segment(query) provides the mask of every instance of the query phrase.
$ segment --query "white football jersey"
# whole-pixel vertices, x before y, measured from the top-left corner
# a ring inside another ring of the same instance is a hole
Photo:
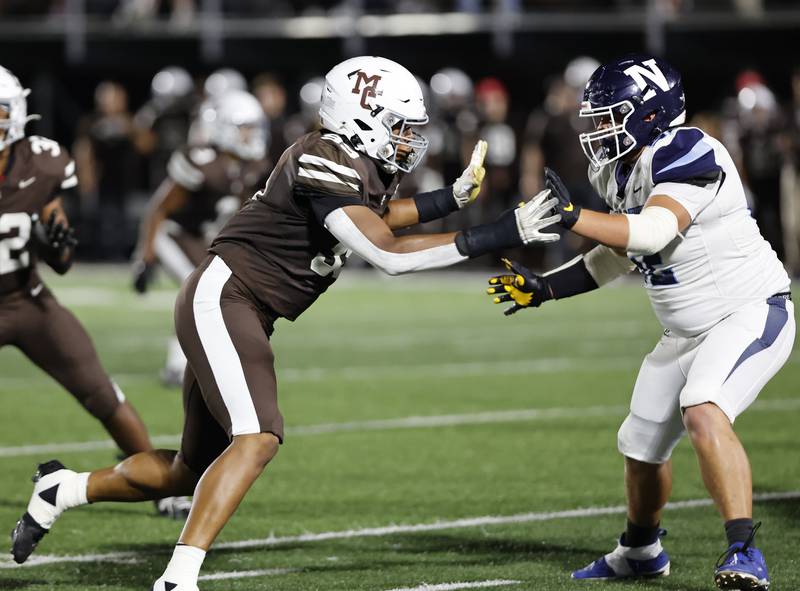
[[[761,234],[748,208],[742,183],[731,157],[723,145],[697,128],[679,127],[668,130],[643,150],[631,169],[619,160],[589,173],[590,182],[612,210],[618,213],[638,213],[651,195],[666,195],[679,202],[691,216],[692,223],[660,252],[649,256],[631,256],[643,277],[653,308],[661,324],[681,336],[689,337],[704,332],[735,311],[755,301],[763,301],[775,293],[789,290],[790,280],[780,260]]]

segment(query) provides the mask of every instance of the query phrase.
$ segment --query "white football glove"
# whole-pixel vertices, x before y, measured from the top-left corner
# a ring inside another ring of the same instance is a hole
[[[540,230],[561,221],[561,214],[549,215],[560,201],[556,197],[550,197],[550,189],[545,189],[528,202],[520,205],[514,212],[520,237],[525,245],[533,243],[548,243],[558,241],[561,236],[556,233],[541,233]]]
[[[455,182],[453,186],[453,194],[459,209],[464,207],[474,201],[477,197],[480,191],[481,184],[485,176],[485,169],[483,165],[486,156],[488,145],[487,141],[479,140],[474,147],[469,164],[462,174]]]

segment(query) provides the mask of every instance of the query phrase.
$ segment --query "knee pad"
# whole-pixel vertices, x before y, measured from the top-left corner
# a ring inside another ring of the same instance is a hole
[[[678,413],[677,420],[674,416],[664,422],[649,421],[630,412],[618,431],[618,449],[624,456],[647,463],[662,464],[669,460],[673,450],[685,432],[683,424]]]

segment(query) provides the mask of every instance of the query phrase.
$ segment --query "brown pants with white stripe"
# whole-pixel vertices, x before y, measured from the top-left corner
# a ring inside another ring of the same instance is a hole
[[[89,335],[74,315],[59,303],[49,290],[40,284],[34,296],[26,290],[2,296],[0,300],[0,346],[14,345],[76,398],[94,417],[103,422],[107,421],[115,412],[124,399],[122,393],[111,380],[101,364]]]
[[[188,361],[183,390],[185,419],[181,450],[186,465],[199,475],[229,446],[232,436],[265,432],[273,433],[283,442],[283,419],[277,405],[277,387],[274,369],[274,357],[269,341],[273,321],[254,300],[242,282],[236,278],[220,257],[212,254],[189,277],[178,296],[175,311],[176,333]]]

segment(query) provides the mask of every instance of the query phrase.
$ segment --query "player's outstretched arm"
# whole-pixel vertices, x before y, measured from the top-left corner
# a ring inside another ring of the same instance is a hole
[[[77,241],[74,236],[74,231],[70,226],[64,210],[61,198],[55,198],[42,209],[41,216],[36,225],[36,235],[38,243],[38,252],[41,258],[59,274],[65,274],[72,265],[74,252]]]
[[[538,307],[547,300],[560,299],[591,291],[631,271],[634,267],[633,263],[627,258],[617,254],[611,249],[603,245],[599,245],[585,255],[579,256],[558,268],[541,275],[535,274],[525,267],[507,259],[502,259],[506,267],[510,272],[489,278],[487,293],[491,295],[495,304],[513,302],[504,312],[505,315],[511,315],[523,308]]]
[[[135,252],[137,253],[134,265],[134,289],[140,293],[146,292],[152,277],[156,261],[155,242],[160,226],[168,216],[180,210],[185,204],[189,196],[188,190],[167,177],[161,184],[153,195],[148,206],[140,227],[140,236]]]
[[[488,146],[487,141],[481,140],[476,143],[469,163],[458,179],[453,184],[434,191],[419,194],[411,198],[394,200],[389,203],[388,213],[383,217],[390,229],[397,229],[442,218],[468,205],[477,199],[485,173],[484,162]]]
[[[474,227],[458,233],[422,234],[397,237],[384,220],[365,206],[351,205],[335,209],[325,216],[324,223],[327,230],[345,246],[385,273],[393,275],[449,266],[489,252],[536,242],[550,242],[558,240],[558,234],[543,234],[540,230],[557,222],[560,217],[549,214],[555,205],[548,192],[544,191],[531,201],[517,208],[506,211],[493,223]]]
[[[667,195],[654,195],[650,197],[639,214],[610,214],[584,209],[572,202],[566,187],[557,174],[549,168],[545,168],[545,184],[558,201],[555,211],[561,214],[563,226],[580,235],[594,240],[604,245],[626,251],[638,255],[650,255],[660,251],[691,223],[691,217],[682,205]]]

